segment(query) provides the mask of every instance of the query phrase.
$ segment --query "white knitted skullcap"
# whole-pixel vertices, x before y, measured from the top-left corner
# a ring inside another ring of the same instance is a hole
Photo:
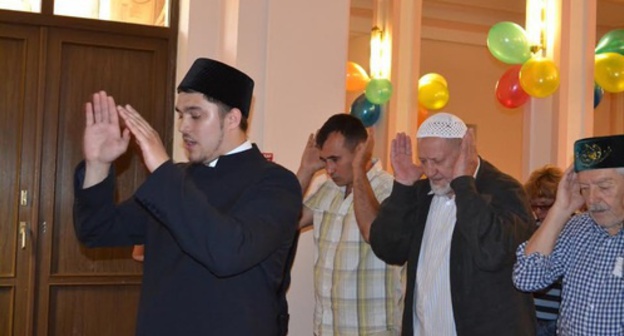
[[[463,138],[467,131],[467,126],[462,120],[455,115],[443,112],[440,112],[432,115],[426,119],[424,121],[419,128],[416,135],[417,138],[437,137],[440,138]]]

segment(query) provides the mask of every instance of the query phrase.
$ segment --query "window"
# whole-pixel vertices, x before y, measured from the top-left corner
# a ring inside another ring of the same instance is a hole
[[[54,0],[54,15],[66,16],[109,21],[113,21],[147,25],[169,27],[169,13],[168,9],[170,0]],[[42,0],[0,0],[0,9],[4,9],[37,13],[41,13],[41,4]]]
[[[12,10],[19,11],[39,13],[41,12],[41,0],[0,0],[0,9]]]
[[[55,0],[54,7],[54,14],[59,15],[105,20],[157,26],[168,26],[168,0]]]

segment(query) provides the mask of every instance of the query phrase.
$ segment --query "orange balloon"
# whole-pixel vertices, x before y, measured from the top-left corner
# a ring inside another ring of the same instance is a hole
[[[429,111],[423,106],[420,103],[418,107],[417,120],[417,129],[420,128],[421,125],[424,121],[429,115]]]
[[[346,90],[350,92],[359,91],[363,91],[366,87],[370,80],[370,78],[366,72],[361,66],[354,62],[347,62],[346,83]]]

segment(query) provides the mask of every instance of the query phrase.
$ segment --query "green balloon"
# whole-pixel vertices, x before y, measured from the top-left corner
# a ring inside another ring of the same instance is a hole
[[[531,56],[530,47],[526,33],[522,27],[515,23],[511,22],[499,22],[490,28],[487,39],[487,44],[488,48],[494,57],[503,62],[509,64],[521,64],[528,60]]]
[[[390,98],[392,94],[393,88],[391,82],[387,79],[384,78],[380,79],[371,79],[367,85],[365,91],[365,96],[368,101],[374,104],[381,105],[386,103]]]
[[[618,53],[624,56],[624,29],[616,29],[618,30],[613,30],[607,33],[600,39],[595,51],[596,54],[600,54],[610,52]]]

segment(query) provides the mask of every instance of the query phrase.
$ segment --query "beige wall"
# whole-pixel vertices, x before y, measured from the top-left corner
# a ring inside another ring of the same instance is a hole
[[[477,126],[477,145],[480,155],[503,171],[519,179],[522,175],[523,108],[509,109],[502,107],[497,101],[494,95],[495,84],[509,66],[498,61],[491,56],[486,46],[487,26],[472,24],[469,38],[463,39],[455,37],[465,33],[466,26],[459,21],[475,22],[482,13],[472,11],[469,15],[449,17],[447,21],[430,19],[423,22],[425,32],[421,42],[420,75],[430,72],[435,72],[444,76],[449,83],[450,99],[448,105],[443,110],[457,115],[467,123]],[[359,26],[363,18],[359,15],[357,25],[352,25],[349,43],[348,60],[356,62],[368,70],[369,38]],[[345,111],[349,111],[350,105],[360,93],[346,92]],[[500,12],[498,18],[490,17],[489,21],[517,19],[521,16],[512,16],[507,12]],[[425,12],[440,16],[441,8],[425,4]],[[387,149],[377,145],[375,155],[387,159]],[[383,163],[390,169],[387,161]],[[389,137],[395,137],[391,131]],[[431,111],[432,114],[440,111]],[[488,15],[493,16],[491,11]]]
[[[436,72],[445,77],[448,83],[450,98],[447,106],[441,110],[455,114],[461,118],[468,124],[476,125],[477,143],[478,152],[482,157],[495,165],[501,170],[517,178],[521,177],[522,163],[522,108],[512,109],[507,109],[501,106],[496,99],[494,93],[495,84],[508,67],[492,58],[485,45],[475,45],[425,39],[422,41],[421,58],[421,74]]]
[[[348,34],[348,2],[331,0],[308,1],[304,0],[208,0],[198,1],[182,0],[181,5],[178,66],[178,82],[196,57],[208,57],[218,59],[241,69],[255,80],[254,98],[249,135],[251,141],[257,144],[262,151],[274,153],[274,160],[292,171],[296,171],[308,134],[315,131],[332,114],[343,111],[345,98],[344,92]],[[292,273],[292,281],[288,296],[291,315],[290,335],[311,335],[314,302],[312,269],[314,252],[312,232],[302,232]],[[185,160],[179,144],[179,137],[175,137],[174,156],[177,160]]]
[[[178,82],[196,57],[212,57],[241,68],[256,80],[250,137],[262,150],[274,153],[276,161],[292,170],[296,170],[307,135],[316,130],[329,115],[347,111],[357,94],[344,92],[346,60],[353,60],[367,68],[368,57],[360,54],[368,48],[367,39],[360,36],[350,40],[348,28],[349,2],[332,0],[309,1],[305,0],[181,0],[180,31],[178,57]],[[514,0],[511,7],[499,0],[481,1],[495,3],[498,7],[488,9],[473,5],[458,9],[465,1],[425,2],[420,54],[412,60],[421,73],[438,72],[449,81],[450,101],[444,110],[458,115],[468,123],[477,125],[477,146],[481,155],[504,171],[521,180],[525,174],[526,150],[522,148],[527,136],[524,108],[509,110],[499,105],[494,96],[495,83],[509,66],[492,58],[485,44],[488,28],[498,21],[512,21],[523,24],[524,0]],[[291,336],[311,335],[314,299],[312,278],[313,246],[311,232],[302,235],[295,262],[291,289],[288,294],[291,310]],[[595,134],[624,133],[624,100],[621,95],[608,94],[595,113]],[[185,159],[176,138],[174,157],[179,160]],[[392,0],[396,3],[408,3],[413,0]],[[383,150],[385,143],[378,142]],[[408,41],[413,46],[419,42]]]

